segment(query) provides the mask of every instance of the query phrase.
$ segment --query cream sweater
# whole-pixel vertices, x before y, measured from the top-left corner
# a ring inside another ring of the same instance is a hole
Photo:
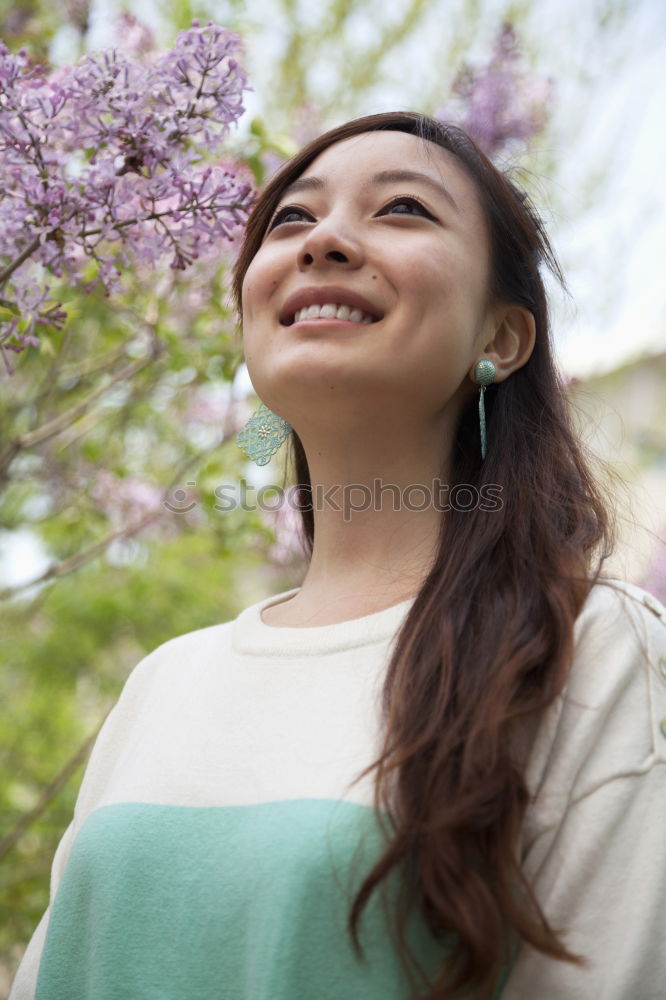
[[[379,697],[392,641],[412,602],[344,623],[306,628],[267,626],[260,610],[293,591],[245,609],[236,620],[173,638],[146,657],[133,671],[92,752],[71,824],[61,840],[52,869],[51,904],[34,935],[17,974],[9,1000],[409,1000],[412,995],[400,967],[376,895],[360,925],[366,962],[357,961],[344,934],[348,904],[382,844],[372,807],[371,777],[350,788],[349,783],[375,757],[380,735]],[[666,989],[666,610],[652,597],[633,585],[596,585],[576,623],[575,655],[567,690],[548,710],[535,737],[525,745],[526,773],[532,799],[523,829],[522,865],[552,926],[564,930],[568,947],[589,957],[587,971],[522,948],[494,995],[505,1000],[663,1000]],[[445,953],[415,914],[408,938],[425,964],[441,962]]]

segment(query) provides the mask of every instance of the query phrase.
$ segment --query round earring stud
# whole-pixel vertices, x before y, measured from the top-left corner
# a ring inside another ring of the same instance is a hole
[[[477,384],[484,387],[493,383],[496,375],[496,368],[493,362],[489,359],[482,359],[475,365],[475,377]]]

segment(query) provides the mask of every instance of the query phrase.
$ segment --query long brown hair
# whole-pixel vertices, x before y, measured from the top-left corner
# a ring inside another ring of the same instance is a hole
[[[490,995],[522,940],[551,958],[581,964],[585,958],[569,952],[548,922],[519,864],[519,837],[529,795],[516,746],[527,747],[544,710],[563,690],[573,655],[573,624],[613,545],[612,519],[574,429],[563,381],[554,364],[542,267],[563,279],[541,221],[523,193],[483,153],[461,129],[415,113],[397,112],[364,117],[335,128],[309,143],[272,178],[256,202],[234,272],[234,292],[240,314],[242,283],[282,193],[328,146],[352,136],[378,130],[403,131],[447,149],[475,184],[491,238],[491,296],[530,309],[536,322],[536,343],[528,361],[505,381],[485,390],[489,441],[486,459],[481,461],[476,398],[461,413],[451,455],[451,483],[502,485],[502,506],[490,515],[481,508],[443,512],[436,557],[397,637],[383,689],[384,742],[380,756],[359,778],[375,770],[375,807],[391,819],[388,846],[362,883],[349,914],[349,932],[359,955],[358,923],[370,896],[394,869],[401,874],[403,887],[397,912],[397,940],[406,965],[415,961],[404,941],[406,912],[416,902],[436,939],[453,938],[447,961],[428,985],[427,1000]],[[294,431],[292,441],[306,550],[312,552],[314,530],[309,469],[302,443]]]

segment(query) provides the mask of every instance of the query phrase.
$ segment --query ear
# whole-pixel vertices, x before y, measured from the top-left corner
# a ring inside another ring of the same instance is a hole
[[[483,357],[493,361],[497,371],[495,383],[501,382],[526,363],[533,351],[536,335],[535,321],[532,312],[524,307],[513,304],[503,304],[497,307],[494,316],[494,334],[490,340],[481,341],[470,377],[474,381],[474,366]]]

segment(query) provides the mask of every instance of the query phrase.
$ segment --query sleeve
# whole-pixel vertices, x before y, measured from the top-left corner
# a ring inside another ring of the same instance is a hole
[[[76,802],[73,819],[60,841],[55,854],[51,872],[49,905],[35,931],[22,958],[11,988],[8,1000],[34,1000],[41,957],[48,929],[50,915],[58,888],[65,870],[74,841],[86,818],[101,801],[117,756],[135,722],[151,673],[151,667],[158,650],[143,659],[134,669],[125,685],[118,701],[107,717],[94,744],[82,781]]]
[[[662,1000],[666,995],[666,938],[663,927],[666,904],[666,610],[649,594],[639,601],[633,590],[645,644],[632,643],[632,655],[622,664],[623,682],[618,687],[617,636],[626,643],[627,618],[605,619],[605,653],[591,672],[597,690],[615,691],[614,700],[602,693],[591,714],[596,740],[585,734],[579,737],[587,755],[575,762],[569,798],[558,821],[543,829],[530,845],[522,867],[551,926],[559,933],[569,950],[587,959],[585,968],[551,958],[522,943],[501,995],[501,1000]],[[577,715],[576,724],[565,730],[568,745],[575,742],[585,724]],[[605,758],[608,773],[599,781],[599,770]],[[640,753],[628,754],[626,747],[641,747]]]
[[[666,987],[666,951],[662,921],[666,905],[666,765],[661,761],[642,774],[617,777],[574,805],[569,811],[532,883],[544,912],[554,930],[567,929],[562,939],[570,950],[588,959],[587,969],[552,959],[533,949],[522,948],[501,995],[502,1000],[591,1000],[663,1000]]]
[[[72,821],[60,841],[52,864],[50,890],[50,902],[30,940],[17,971],[9,996],[8,1000],[33,1000],[36,992],[37,978],[41,956],[47,932],[51,907],[69,855],[74,837],[74,822]]]

